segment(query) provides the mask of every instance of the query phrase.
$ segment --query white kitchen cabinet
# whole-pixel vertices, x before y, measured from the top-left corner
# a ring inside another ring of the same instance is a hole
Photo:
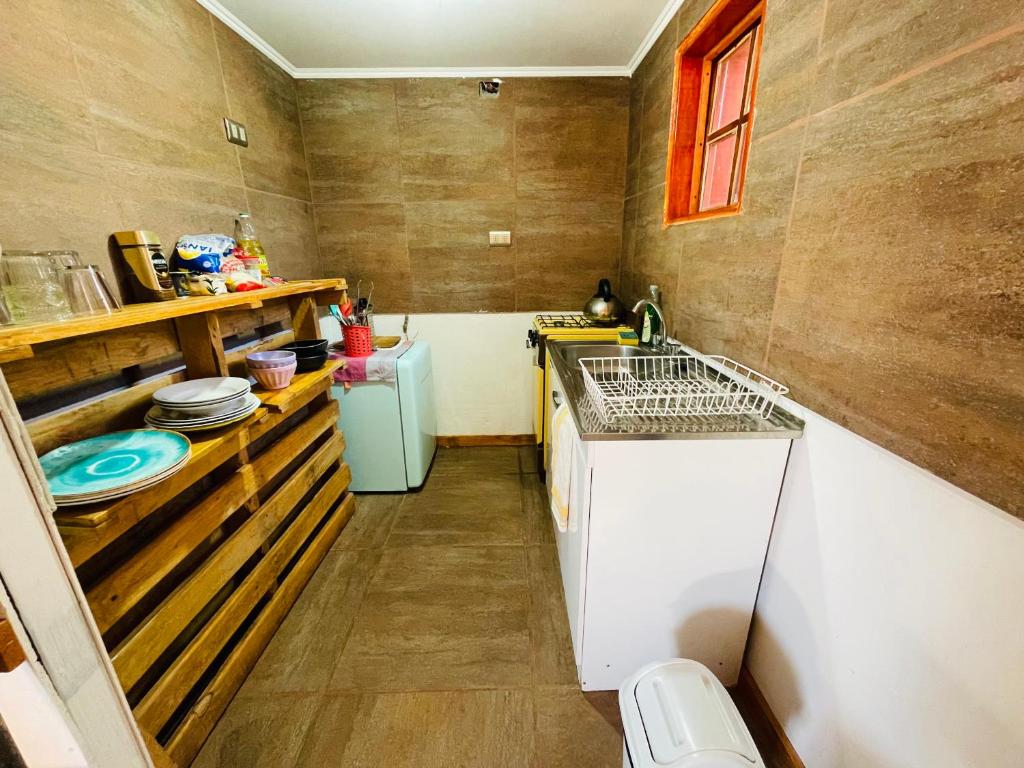
[[[681,656],[705,663],[726,686],[737,681],[791,441],[787,439],[730,439],[577,441],[574,459],[569,530],[556,536],[577,669],[583,690],[613,690],[644,664]]]

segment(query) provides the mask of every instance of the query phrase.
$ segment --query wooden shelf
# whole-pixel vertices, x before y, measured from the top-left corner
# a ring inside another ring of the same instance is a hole
[[[297,403],[301,403],[305,393],[309,390],[320,386],[325,377],[332,378],[335,371],[345,366],[345,360],[328,360],[322,368],[315,371],[295,374],[291,382],[286,388],[278,390],[269,390],[258,387],[253,388],[253,392],[262,402],[265,408],[278,413],[288,413],[295,409]]]
[[[246,420],[216,430],[188,433],[193,451],[183,469],[152,487],[115,501],[57,510],[53,515],[110,657],[152,753],[164,765],[188,765],[355,508],[350,469],[343,461],[346,440],[338,428],[338,403],[331,395],[332,375],[345,361],[331,359],[320,370],[295,375],[287,388],[274,391],[253,388],[262,405]],[[13,383],[19,413],[34,415],[25,425],[37,453],[114,430],[140,428],[156,389],[185,379],[246,374],[245,355],[253,351],[275,349],[289,341],[320,338],[318,305],[338,302],[347,286],[341,279],[297,282],[257,292],[134,305],[112,315],[0,329],[0,365]],[[245,339],[240,348],[225,350],[225,339]]]
[[[343,279],[293,281],[281,286],[253,291],[206,297],[192,297],[169,301],[126,305],[122,310],[106,315],[75,318],[57,322],[19,325],[0,328],[0,363],[31,356],[32,345],[109,331],[159,321],[224,310],[241,308],[256,309],[268,301],[313,293],[320,304],[336,303],[338,292],[347,289],[347,282]]]

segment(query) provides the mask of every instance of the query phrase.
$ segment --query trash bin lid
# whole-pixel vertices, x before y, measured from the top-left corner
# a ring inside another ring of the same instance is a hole
[[[747,728],[733,702],[719,680],[701,663],[688,660],[676,660],[642,669],[630,682],[636,709],[633,714],[638,715],[655,765],[672,766],[688,756],[703,753],[700,765],[719,766],[760,765],[760,758]],[[630,742],[631,754],[636,747]]]

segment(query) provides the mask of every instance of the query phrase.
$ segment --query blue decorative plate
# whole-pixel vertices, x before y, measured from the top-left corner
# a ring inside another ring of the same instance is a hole
[[[144,481],[166,471],[185,459],[190,454],[190,442],[185,436],[171,431],[146,429],[118,432],[94,437],[57,448],[41,458],[40,462],[53,497],[103,493]]]

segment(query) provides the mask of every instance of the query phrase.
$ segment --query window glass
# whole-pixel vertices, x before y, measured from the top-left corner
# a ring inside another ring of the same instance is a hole
[[[708,143],[705,154],[705,165],[700,206],[701,210],[708,210],[724,206],[728,203],[730,196],[730,186],[733,175],[734,161],[738,143],[738,131],[735,129]]]
[[[744,100],[748,66],[753,40],[752,34],[748,34],[743,40],[716,63],[714,81],[712,87],[712,109],[709,127],[710,134],[741,118],[741,108],[746,107]]]

